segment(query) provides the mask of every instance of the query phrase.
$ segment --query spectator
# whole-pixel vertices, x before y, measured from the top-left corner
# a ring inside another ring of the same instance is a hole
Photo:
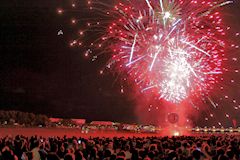
[[[51,146],[51,152],[49,152],[47,156],[47,160],[60,160],[60,159],[58,155],[57,156],[58,148],[57,144],[53,143]]]
[[[75,156],[73,154],[69,153],[64,156],[64,160],[75,160]]]
[[[165,160],[238,160],[240,152],[239,143],[240,145],[240,138],[236,136],[221,135],[223,136],[210,136],[194,137],[190,136],[174,137],[162,137],[132,138],[93,138],[85,139],[81,138],[81,142],[77,137],[68,138],[64,137],[45,138],[34,136],[29,138],[21,136],[17,136],[13,138],[9,137],[4,137],[0,138],[0,160],[67,160],[160,160],[158,159]]]
[[[37,140],[33,140],[32,138],[33,142],[32,145],[33,149],[31,150],[33,158],[33,160],[40,160],[39,146],[39,141]]]

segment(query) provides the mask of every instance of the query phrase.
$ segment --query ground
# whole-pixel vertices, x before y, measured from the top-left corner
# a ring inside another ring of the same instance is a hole
[[[69,137],[74,136],[86,138],[91,137],[98,137],[96,136],[103,137],[127,137],[134,137],[132,136],[139,137],[156,136],[160,136],[160,134],[152,133],[132,133],[128,132],[112,131],[94,131],[87,133],[81,133],[83,132],[79,129],[67,128],[0,128],[0,137],[8,135],[14,136],[19,135],[30,136],[37,135],[46,137],[55,136],[63,136],[65,135]]]
[[[31,136],[36,135],[45,137],[58,136],[62,137],[62,136],[66,135],[67,137],[71,137],[73,136],[85,138],[94,137],[142,137],[163,136],[170,136],[189,135],[193,136],[212,135],[217,135],[215,136],[223,135],[223,133],[206,133],[201,132],[197,133],[193,133],[185,130],[186,131],[177,131],[172,130],[164,129],[159,133],[138,133],[134,132],[116,131],[93,131],[86,133],[79,129],[75,128],[0,128],[0,137],[7,136],[7,135],[14,136],[18,135]],[[236,135],[240,136],[240,133],[224,133],[225,134]]]

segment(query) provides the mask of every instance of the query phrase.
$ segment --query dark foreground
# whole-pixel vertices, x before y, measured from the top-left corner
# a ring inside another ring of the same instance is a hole
[[[27,129],[19,128],[2,128],[0,138],[0,160],[79,160],[174,160],[238,160],[240,153],[240,137],[236,135],[200,136],[189,136],[167,137],[146,137],[149,136],[157,136],[157,134],[146,134],[111,132],[98,132],[86,134],[77,129],[51,129],[31,128]],[[96,138],[90,138],[90,136],[94,137]],[[17,134],[23,134],[18,136]],[[4,136],[6,135],[12,135],[10,136]],[[66,137],[62,135],[68,135]]]
[[[208,135],[168,137],[161,137],[161,134],[147,133],[134,133],[114,131],[101,131],[85,133],[78,129],[73,129],[39,128],[0,128],[0,160],[79,160],[162,160],[225,160],[238,160],[240,155],[240,136],[236,135]]]

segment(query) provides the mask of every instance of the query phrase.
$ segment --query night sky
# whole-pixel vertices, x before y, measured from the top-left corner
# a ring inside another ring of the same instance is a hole
[[[69,47],[69,42],[73,35],[72,28],[69,27],[70,23],[67,18],[61,17],[56,13],[57,8],[71,3],[65,0],[29,0],[19,1],[16,0],[12,1],[1,1],[0,4],[0,101],[0,109],[9,110],[17,110],[45,114],[51,117],[78,118],[85,118],[89,120],[111,120],[123,122],[136,122],[137,118],[134,111],[135,101],[133,97],[126,94],[121,94],[118,82],[115,81],[116,77],[110,74],[99,76],[99,70],[107,61],[97,61],[93,63],[85,58],[82,50],[78,48],[73,48]],[[237,14],[239,19],[239,2],[231,9],[233,14]],[[232,19],[227,19],[235,28],[239,27],[239,23]],[[65,33],[61,36],[57,35],[59,29]]]
[[[82,118],[86,118],[89,120],[113,120],[127,122],[133,122],[135,121],[133,100],[121,94],[119,88],[114,82],[115,78],[111,75],[99,76],[100,62],[92,63],[85,59],[80,49],[72,49],[68,46],[71,35],[71,28],[68,27],[69,23],[65,23],[67,19],[60,18],[56,13],[57,7],[63,5],[68,2],[56,0],[47,1],[37,0],[24,0],[23,2],[11,1],[0,2],[0,17],[1,21],[0,26],[0,46],[1,50],[0,59],[0,109],[13,110],[18,110],[36,113],[46,114],[51,117]],[[59,30],[63,30],[64,35],[58,36],[57,34]]]

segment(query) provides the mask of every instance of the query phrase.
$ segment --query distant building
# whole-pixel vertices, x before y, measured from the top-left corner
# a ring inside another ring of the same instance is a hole
[[[86,119],[70,119],[78,125],[82,125],[86,123]]]
[[[58,118],[49,118],[50,122],[53,123],[58,123],[62,121],[64,119]]]
[[[106,126],[110,126],[114,125],[114,122],[108,121],[93,121],[89,124],[93,125],[97,125]]]

